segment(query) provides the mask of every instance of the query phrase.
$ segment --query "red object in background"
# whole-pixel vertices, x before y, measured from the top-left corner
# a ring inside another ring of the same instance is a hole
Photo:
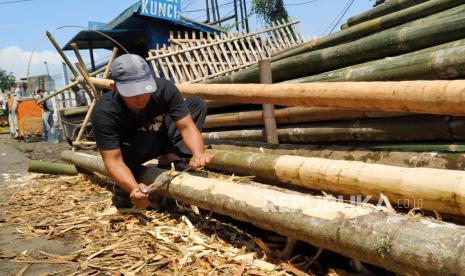
[[[19,137],[24,137],[34,135],[43,135],[42,111],[41,107],[38,105],[34,99],[23,99],[18,100],[17,113],[17,117],[19,133]]]

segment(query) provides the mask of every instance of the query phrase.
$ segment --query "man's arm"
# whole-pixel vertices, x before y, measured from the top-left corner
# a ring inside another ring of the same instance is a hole
[[[142,208],[147,208],[149,204],[148,197],[146,193],[146,186],[143,184],[138,184],[134,176],[130,170],[123,161],[122,154],[120,149],[116,149],[112,150],[104,150],[100,151],[105,167],[108,172],[110,176],[116,183],[120,187],[129,193],[130,193],[130,198],[135,207]]]
[[[205,166],[211,161],[212,157],[210,154],[205,153],[204,148],[204,143],[202,135],[193,121],[191,115],[189,115],[177,121],[176,122],[176,126],[179,130],[188,149],[192,152],[193,156],[189,164],[193,169],[197,169]]]

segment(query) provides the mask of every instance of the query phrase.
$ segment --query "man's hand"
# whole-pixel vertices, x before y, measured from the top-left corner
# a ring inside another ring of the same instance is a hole
[[[189,115],[176,122],[176,126],[180,131],[184,142],[188,149],[192,152],[193,156],[189,162],[189,166],[194,170],[205,166],[211,161],[212,157],[213,156],[204,152],[204,142],[201,134],[199,130],[193,121],[191,115]]]
[[[189,166],[193,169],[195,170],[205,166],[209,164],[213,157],[211,154],[205,153],[201,153],[203,154],[194,155],[191,159],[189,163]]]
[[[147,186],[143,184],[138,184],[138,187],[133,189],[130,194],[130,197],[131,201],[135,207],[144,209],[148,207],[149,205],[149,201],[147,191]]]

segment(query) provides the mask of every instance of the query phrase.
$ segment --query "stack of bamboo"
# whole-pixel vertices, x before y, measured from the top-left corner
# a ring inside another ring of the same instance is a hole
[[[237,183],[214,177],[205,178],[186,174],[175,174],[170,184],[162,187],[159,191],[163,195],[272,230],[293,239],[305,241],[319,247],[337,252],[360,261],[381,266],[401,274],[417,275],[430,274],[460,275],[465,269],[465,227],[452,223],[444,223],[437,220],[405,215],[411,209],[444,214],[449,218],[462,219],[465,215],[465,171],[443,169],[451,164],[431,154],[432,168],[425,168],[424,160],[409,159],[410,164],[372,164],[350,160],[334,160],[322,158],[263,153],[263,149],[255,147],[255,153],[240,147],[232,150],[213,149],[208,152],[214,156],[207,168],[231,173],[256,176],[256,180],[269,184],[249,183]],[[290,83],[276,84],[177,84],[184,97],[201,96],[207,99],[240,103],[273,104],[351,108],[444,115],[465,115],[465,80],[378,82]],[[62,159],[79,167],[108,175],[102,160],[98,157],[69,151],[62,154]],[[436,131],[461,138],[460,126],[464,124],[460,118],[448,117],[443,128],[439,127]],[[169,173],[148,165],[137,179],[149,185],[162,173]],[[370,158],[379,163],[388,162],[388,156],[377,156],[373,154]],[[110,87],[112,80],[96,80],[95,84]],[[412,132],[412,127],[406,126],[403,132]],[[283,185],[283,188],[273,187],[272,184]],[[428,131],[421,136],[429,136]]]
[[[275,54],[272,58],[271,66],[274,83],[282,82],[288,83],[384,81],[425,80],[436,80],[457,79],[465,76],[465,0],[391,0],[348,20],[347,27],[339,32],[317,39]],[[373,142],[416,142],[452,140],[456,141],[465,138],[456,134],[465,132],[465,126],[460,117],[450,117],[451,113],[435,116],[377,110],[355,109],[349,105],[342,108],[316,106],[298,107],[287,107],[279,102],[275,112],[280,141],[287,143],[320,143],[325,142],[338,143],[354,141]],[[261,106],[238,107],[234,112],[222,113],[218,109],[212,110],[207,118],[205,127],[206,135],[209,139],[217,139],[266,141],[263,132],[263,117]],[[207,82],[213,84],[259,83],[259,67],[253,66],[235,73],[217,78]]]
[[[216,178],[205,178],[181,173],[159,191],[163,195],[247,222],[297,240],[301,240],[321,248],[331,250],[360,261],[380,266],[400,274],[417,275],[462,275],[465,270],[465,226],[406,214],[412,209],[461,221],[465,215],[465,158],[464,154],[406,153],[396,149],[404,147],[393,142],[465,140],[465,80],[457,80],[465,75],[465,0],[435,0],[423,1],[391,0],[350,21],[347,28],[339,32],[279,53],[273,57],[271,65],[274,84],[258,84],[260,77],[258,67],[252,67],[213,80],[206,84],[177,84],[184,97],[199,96],[209,100],[229,103],[283,106],[276,111],[279,139],[283,142],[307,144],[305,150],[302,146],[258,144],[257,140],[264,140],[262,111],[258,110],[244,110],[234,113],[208,115],[205,128],[220,130],[204,133],[208,140],[230,139],[239,140],[235,145],[215,144],[208,150],[214,157],[208,168],[224,172],[254,176],[263,183],[238,183]],[[99,157],[69,151],[62,153],[62,159],[79,167],[107,175],[105,166]],[[139,181],[150,185],[163,171],[148,165],[139,176]],[[359,142],[378,151],[363,152],[346,144],[342,148],[333,145],[340,142],[348,143]],[[95,80],[95,85],[110,88],[112,84],[105,80]],[[384,142],[382,146],[373,146],[370,142]],[[445,149],[443,145],[433,145],[438,149]],[[421,150],[426,147],[416,145]]]
[[[255,154],[230,151],[212,150],[214,157],[211,168],[245,174],[255,174],[260,179],[269,183],[276,182],[313,190],[324,190],[340,196],[336,198],[313,195],[308,191],[300,193],[290,190],[257,183],[238,183],[222,178],[207,178],[184,174],[174,177],[170,184],[162,187],[158,192],[166,196],[209,210],[251,223],[261,228],[271,230],[295,240],[301,240],[324,249],[331,250],[360,261],[380,266],[401,274],[416,275],[461,275],[465,269],[465,227],[435,220],[398,214],[390,206],[390,202],[405,209],[414,207],[461,216],[465,215],[465,172],[424,168],[404,168],[351,161],[333,161],[325,159],[256,153]],[[83,168],[108,175],[100,157],[70,151],[62,152],[62,159]],[[148,165],[138,178],[141,183],[151,184],[164,171]],[[379,202],[377,207],[366,203],[370,201]]]

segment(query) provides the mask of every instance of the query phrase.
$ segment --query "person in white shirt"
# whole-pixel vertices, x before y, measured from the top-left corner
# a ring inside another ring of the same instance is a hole
[[[18,138],[19,134],[18,135],[17,121],[16,112],[18,103],[17,99],[18,97],[19,96],[15,93],[9,95],[9,98],[7,102],[8,112],[8,120],[10,128],[10,135],[14,138]]]
[[[48,100],[43,103],[42,102],[42,107],[43,111],[42,116],[44,126],[44,130],[43,135],[44,140],[48,140],[48,135],[51,129],[54,125],[54,121],[53,116],[54,111],[53,104],[51,100]],[[38,89],[37,92],[38,97],[41,99],[45,97],[45,93],[43,89]]]

